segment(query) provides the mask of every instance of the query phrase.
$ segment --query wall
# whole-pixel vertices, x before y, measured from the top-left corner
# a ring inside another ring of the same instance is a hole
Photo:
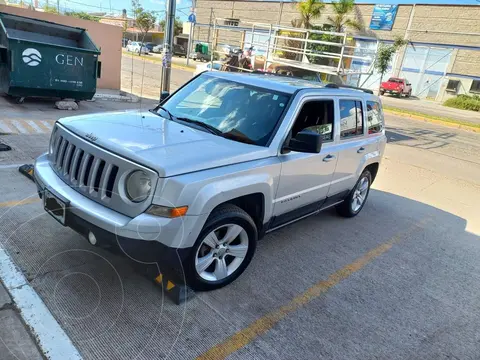
[[[86,29],[93,42],[100,48],[101,52],[99,59],[102,63],[102,73],[100,78],[97,83],[98,88],[112,89],[119,90],[121,83],[121,56],[122,28],[120,27],[89,21],[67,16],[46,13],[8,6],[0,5],[0,12],[8,13],[21,16],[33,18]]]

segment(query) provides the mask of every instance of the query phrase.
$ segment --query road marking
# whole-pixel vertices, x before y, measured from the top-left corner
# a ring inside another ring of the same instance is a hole
[[[0,204],[0,208],[8,207],[12,207],[21,205],[25,205],[35,203],[40,201],[40,198],[38,197],[31,197],[21,200],[17,200],[2,202]]]
[[[28,134],[29,132],[18,122],[20,121],[15,120],[11,120],[10,122],[19,132],[23,134]]]
[[[392,246],[417,228],[425,224],[429,220],[425,218],[414,225],[407,231],[396,235],[388,241],[375,248],[353,262],[330,275],[327,279],[319,282],[311,287],[301,294],[296,297],[287,304],[269,313],[255,321],[248,326],[228,338],[223,342],[213,347],[209,350],[198,357],[197,360],[216,360],[223,359],[249,344],[259,336],[263,335],[271,329],[290,314],[302,307],[308,304],[313,300],[324,294],[333,287],[370,263],[376,258],[388,251]]]
[[[28,123],[33,130],[37,133],[42,133],[45,131],[39,127],[35,122],[36,121],[30,120],[25,121]]]
[[[4,120],[0,120],[0,132],[5,133],[11,133],[13,132],[11,128],[8,126]]]
[[[44,120],[40,122],[49,130],[52,130],[53,129],[53,125],[48,122],[49,121]]]
[[[70,339],[53,316],[39,296],[31,286],[23,274],[16,266],[11,258],[4,249],[0,249],[0,278],[9,292],[19,311],[22,318],[32,332],[34,337],[38,342],[40,348],[47,358],[51,360],[81,360],[82,358]]]
[[[0,120],[0,133],[17,134],[46,134],[50,133],[56,120],[34,120],[12,119],[6,119],[4,120]]]

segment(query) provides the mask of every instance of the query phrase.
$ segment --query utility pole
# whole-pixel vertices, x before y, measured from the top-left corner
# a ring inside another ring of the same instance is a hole
[[[60,14],[60,0],[57,0],[57,13]]]
[[[164,28],[165,33],[163,53],[162,67],[161,80],[161,88],[162,92],[169,92],[170,88],[171,66],[171,61],[173,45],[176,3],[176,0],[167,0],[167,8],[165,30]]]
[[[191,13],[192,18],[191,19],[189,15],[189,25],[190,23],[189,31],[189,35],[187,53],[187,57],[186,62],[187,66],[189,66],[190,56],[192,49],[193,38],[195,22],[196,22],[195,14],[196,8],[195,0],[192,0],[192,4]]]

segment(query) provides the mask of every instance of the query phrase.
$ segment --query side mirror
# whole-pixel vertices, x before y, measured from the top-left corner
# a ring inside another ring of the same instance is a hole
[[[283,148],[286,150],[307,153],[319,153],[321,150],[322,142],[322,138],[320,134],[308,131],[303,132],[299,132],[295,138],[290,139],[289,144]]]
[[[167,91],[162,91],[160,97],[160,102],[162,102],[170,96],[170,93]]]

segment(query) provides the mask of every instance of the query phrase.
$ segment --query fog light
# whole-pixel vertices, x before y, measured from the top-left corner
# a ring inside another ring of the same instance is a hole
[[[97,244],[97,240],[94,234],[90,231],[88,234],[88,241],[89,241],[91,245],[95,245]]]

